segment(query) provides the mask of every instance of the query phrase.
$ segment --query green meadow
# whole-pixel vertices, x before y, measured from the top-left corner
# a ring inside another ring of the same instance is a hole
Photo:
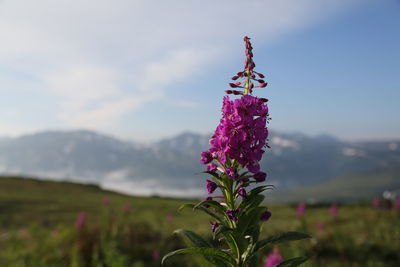
[[[173,234],[174,229],[183,228],[192,230],[208,238],[215,246],[219,246],[219,240],[212,240],[209,218],[200,211],[184,210],[178,212],[179,206],[184,203],[197,201],[154,197],[135,197],[104,190],[94,185],[85,185],[66,182],[54,182],[28,178],[12,177],[1,177],[0,182],[0,266],[160,266],[161,259],[164,254],[187,245],[188,240]],[[268,204],[268,193],[267,204],[273,215],[269,221],[264,224],[263,232],[265,236],[291,230],[296,230],[309,233],[313,238],[307,240],[280,244],[278,247],[283,257],[288,258],[306,254],[311,257],[303,266],[400,266],[400,211],[383,205],[382,209],[373,209],[370,202],[347,204],[338,204],[338,215],[334,218],[329,212],[330,203],[307,206],[304,216],[296,216],[296,204]],[[175,256],[168,261],[166,266],[209,266],[198,255]],[[77,223],[78,215],[84,213],[84,219]],[[266,248],[262,255],[267,256],[272,248]]]

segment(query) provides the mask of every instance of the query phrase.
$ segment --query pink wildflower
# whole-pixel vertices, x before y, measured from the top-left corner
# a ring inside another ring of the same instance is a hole
[[[318,222],[317,224],[316,222],[316,228],[319,230],[324,230],[325,226],[326,225],[322,222]]]
[[[375,209],[379,209],[380,207],[380,203],[381,205],[380,200],[379,198],[374,198],[372,201],[372,205]]]
[[[160,258],[160,254],[159,250],[155,249],[154,251],[153,249],[152,256],[153,261],[158,261]]]
[[[398,197],[395,202],[395,206],[399,211],[400,209],[400,197]]]
[[[338,207],[335,205],[333,205],[331,206],[329,211],[332,216],[333,217],[337,217],[338,213]]]
[[[82,211],[83,212],[80,212],[75,223],[75,227],[78,229],[82,229],[85,225],[86,224],[87,216],[86,212]]]
[[[279,249],[276,247],[274,247],[272,252],[267,256],[266,260],[265,267],[273,267],[277,265],[283,261],[283,259],[279,252]]]
[[[102,202],[102,203],[104,207],[108,207],[110,205],[110,201],[108,199],[104,199]]]
[[[307,205],[303,202],[302,202],[298,204],[296,211],[296,215],[299,216],[303,216],[305,212],[306,206]]]
[[[128,212],[130,211],[132,207],[131,204],[127,204],[123,207],[123,211],[127,213]]]

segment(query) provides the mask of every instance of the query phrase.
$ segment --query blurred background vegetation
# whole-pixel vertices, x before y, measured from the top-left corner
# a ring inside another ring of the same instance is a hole
[[[186,240],[172,234],[175,229],[184,228],[197,231],[218,246],[218,240],[212,240],[209,219],[201,213],[188,210],[176,211],[180,204],[197,201],[154,197],[134,197],[103,190],[94,185],[85,185],[66,182],[43,181],[36,179],[16,177],[3,177],[0,182],[0,266],[160,266],[160,261],[163,255],[172,250],[184,247]],[[388,200],[376,199],[373,206],[371,201],[349,204],[334,203],[314,204],[306,204],[303,214],[296,213],[298,203],[286,204],[270,204],[269,208],[273,214],[270,220],[264,224],[263,235],[267,235],[292,230],[304,231],[312,235],[313,239],[297,242],[285,243],[279,246],[283,258],[309,254],[312,258],[302,266],[398,266],[400,259],[400,210]],[[200,257],[191,255],[172,258],[167,262],[167,266],[208,266]],[[273,248],[264,249],[262,261]],[[333,204],[337,209],[337,214],[331,210]]]

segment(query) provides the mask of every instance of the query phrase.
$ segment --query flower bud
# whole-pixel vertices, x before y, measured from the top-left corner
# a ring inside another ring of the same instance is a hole
[[[261,78],[265,78],[265,77],[262,73],[254,72]]]
[[[259,84],[257,87],[263,88],[267,86],[268,83],[261,83],[263,84]]]
[[[246,198],[247,194],[245,188],[244,187],[240,187],[238,190],[238,195],[244,198]]]
[[[207,179],[207,181],[206,179],[207,183],[206,187],[209,194],[212,194],[216,189],[218,187],[216,183]]]
[[[256,172],[258,173],[254,174],[253,178],[254,176],[254,178],[257,182],[261,182],[265,181],[267,174],[264,172]]]
[[[229,219],[231,219],[233,221],[237,222],[238,220],[237,215],[240,211],[240,209],[228,209],[226,212],[227,215]]]
[[[266,211],[262,213],[260,219],[263,221],[268,221],[272,215],[272,213],[267,210]]]
[[[235,88],[236,88],[238,87],[239,86],[234,83],[229,83],[230,87]]]
[[[211,227],[213,234],[219,226],[220,224],[217,222],[212,222],[214,223],[210,223],[212,224]]]

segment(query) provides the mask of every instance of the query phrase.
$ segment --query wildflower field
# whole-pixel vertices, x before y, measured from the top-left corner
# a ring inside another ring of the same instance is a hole
[[[0,182],[0,266],[159,266],[162,256],[173,250],[187,246],[187,240],[173,233],[174,229],[185,228],[199,233],[216,246],[221,245],[218,240],[213,240],[209,218],[200,212],[187,209],[178,212],[178,208],[181,204],[196,201],[190,200],[167,199],[156,197],[133,197],[102,190],[96,186],[61,182],[53,182],[13,177],[1,177]],[[284,259],[305,255],[312,257],[301,266],[399,266],[400,258],[400,210],[382,204],[368,202],[351,204],[327,203],[318,205],[294,204],[268,204],[268,192],[266,198],[268,208],[273,214],[268,223],[264,224],[261,235],[267,236],[293,230],[308,233],[313,238],[294,242],[278,244],[274,247],[266,247],[261,254],[266,255],[260,260],[259,266],[264,266],[264,260],[272,250],[278,250]],[[172,257],[166,262],[165,266],[210,266],[194,253],[189,255]]]

